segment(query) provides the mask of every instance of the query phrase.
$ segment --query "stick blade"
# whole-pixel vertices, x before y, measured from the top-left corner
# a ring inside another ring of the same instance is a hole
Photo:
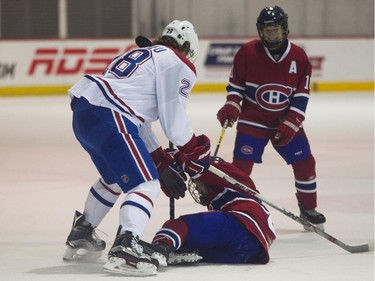
[[[135,41],[138,47],[142,47],[140,48],[152,46],[152,44],[151,40],[150,40],[144,36],[141,35],[136,37]]]
[[[369,243],[368,246],[369,251],[372,252],[374,251],[374,241],[373,243]]]
[[[356,253],[373,252],[374,250],[374,243],[371,243],[367,244],[360,245],[354,246],[349,246],[348,244],[346,250],[350,252],[351,253]]]

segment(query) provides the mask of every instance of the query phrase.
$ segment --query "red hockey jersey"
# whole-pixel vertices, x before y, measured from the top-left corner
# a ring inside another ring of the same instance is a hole
[[[276,239],[275,230],[268,210],[258,199],[249,193],[247,194],[241,189],[229,183],[225,180],[208,171],[206,171],[198,180],[203,182],[207,188],[208,194],[207,198],[209,210],[216,210],[228,212],[237,218],[243,225],[247,229],[256,236],[264,248],[267,254],[258,262],[263,263],[267,263],[269,260],[269,248],[274,240]],[[229,163],[225,162],[211,162],[211,164],[250,188],[256,191],[253,181],[244,173]]]
[[[289,41],[286,51],[278,61],[273,58],[268,49],[263,46],[260,40],[253,40],[243,45],[239,50],[235,56],[229,81],[227,88],[228,96],[242,101],[242,109],[237,126],[238,132],[248,133],[260,137],[269,138],[273,136],[275,130],[288,113],[290,111],[297,113],[302,121],[305,119],[305,113],[310,93],[311,64],[304,50],[300,47],[294,44]]]

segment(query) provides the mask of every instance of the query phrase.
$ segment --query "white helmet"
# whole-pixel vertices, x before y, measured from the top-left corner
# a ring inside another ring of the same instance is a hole
[[[168,36],[173,38],[182,46],[186,42],[190,42],[190,49],[186,57],[193,63],[195,62],[199,49],[198,36],[193,25],[188,21],[184,21],[174,20],[165,27],[163,31],[162,36]]]

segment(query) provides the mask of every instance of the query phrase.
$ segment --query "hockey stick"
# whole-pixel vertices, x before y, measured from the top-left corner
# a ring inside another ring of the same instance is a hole
[[[215,150],[213,156],[217,156],[218,151],[221,145],[222,140],[224,136],[226,128],[227,128],[229,120],[227,118],[227,121],[226,119],[222,128],[218,142]]]
[[[137,45],[137,46],[142,48],[144,47],[148,47],[152,45],[151,39],[150,41],[147,37],[141,35],[136,37],[135,41]]]
[[[306,220],[302,218],[283,208],[279,207],[266,199],[260,194],[256,192],[247,186],[241,183],[215,167],[211,165],[208,170],[230,183],[240,188],[244,191],[251,194],[258,199],[289,217],[290,218],[301,224],[322,237],[330,241],[345,250],[351,253],[355,253],[370,252],[374,251],[374,242],[370,243],[361,245],[357,245],[353,246],[352,245],[348,245],[335,238],[324,231],[320,229]]]
[[[175,218],[175,202],[174,197],[171,196],[169,199],[169,216],[171,220]],[[169,141],[169,147],[170,149],[174,149],[174,145],[173,143]]]

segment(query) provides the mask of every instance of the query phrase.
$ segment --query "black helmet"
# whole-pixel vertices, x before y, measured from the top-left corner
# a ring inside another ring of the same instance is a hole
[[[283,9],[278,6],[272,7],[267,7],[262,10],[259,15],[257,19],[257,27],[258,33],[263,44],[270,50],[276,50],[283,46],[284,43],[287,39],[289,31],[288,28],[288,16]],[[283,32],[283,37],[281,41],[275,42],[267,42],[264,37],[263,28],[269,26],[276,26],[281,25]]]

